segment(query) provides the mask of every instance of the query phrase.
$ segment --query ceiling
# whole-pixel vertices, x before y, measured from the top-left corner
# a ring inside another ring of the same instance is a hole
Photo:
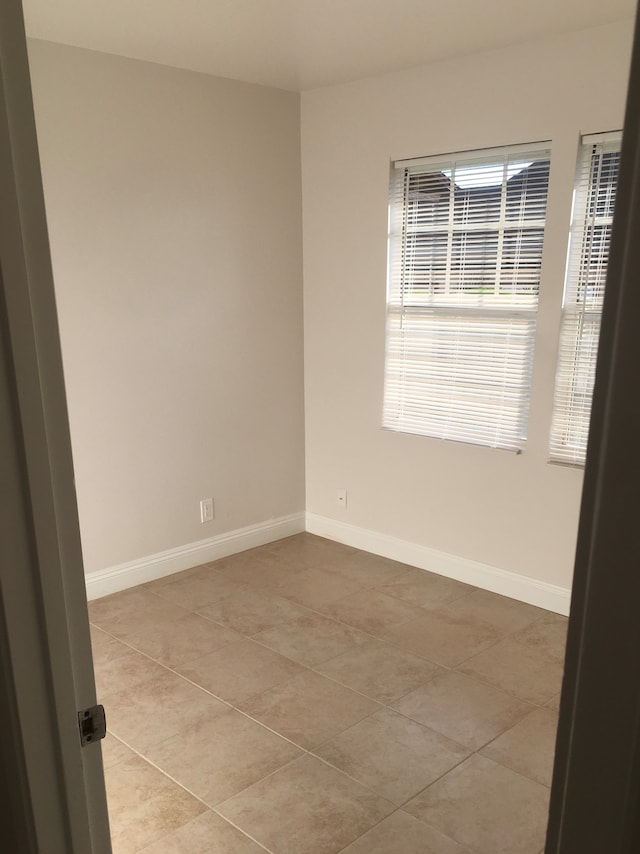
[[[426,0],[52,0],[23,0],[27,31],[29,36],[260,84],[299,91],[370,76],[556,34],[633,17],[636,0]]]

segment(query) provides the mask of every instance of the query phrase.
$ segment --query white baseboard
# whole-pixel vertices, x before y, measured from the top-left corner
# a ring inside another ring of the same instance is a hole
[[[92,600],[144,583],[307,530],[311,533],[451,578],[561,614],[569,614],[570,590],[562,587],[504,570],[330,518],[307,512],[294,514],[232,531],[174,549],[162,552],[87,575],[85,579],[88,600]]]
[[[561,614],[568,615],[570,604],[570,590],[565,588],[468,559],[453,555],[326,517],[306,512],[306,528],[308,532],[432,572]]]
[[[301,512],[239,529],[180,547],[89,574],[85,578],[88,599],[92,600],[113,593],[209,562],[233,554],[305,531],[305,514]]]

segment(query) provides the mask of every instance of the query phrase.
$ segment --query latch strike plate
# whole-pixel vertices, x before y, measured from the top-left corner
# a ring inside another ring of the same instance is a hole
[[[81,743],[83,747],[96,741],[103,739],[106,734],[106,717],[104,707],[100,704],[78,711],[78,720]]]

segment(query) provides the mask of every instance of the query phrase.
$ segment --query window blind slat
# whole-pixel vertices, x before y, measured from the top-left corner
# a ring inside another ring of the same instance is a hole
[[[552,461],[581,466],[585,461],[600,328],[619,166],[621,137],[619,133],[590,136],[583,139],[579,157],[571,226],[569,256],[565,286],[550,442],[550,457]]]
[[[517,450],[525,438],[546,210],[550,152],[547,148],[521,146],[478,153],[401,162],[393,168],[390,208],[389,264],[387,303],[387,335],[383,426],[388,429]]]

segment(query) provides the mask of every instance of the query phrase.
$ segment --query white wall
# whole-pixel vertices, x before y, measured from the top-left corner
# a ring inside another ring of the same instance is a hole
[[[632,26],[629,22],[353,83],[304,93],[302,101],[307,511],[564,587],[570,586],[582,476],[580,472],[546,463],[566,247],[579,134],[618,129],[622,123]],[[528,444],[522,455],[384,431],[380,428],[383,386],[387,204],[390,160],[539,140],[553,140],[552,169]],[[348,509],[342,512],[335,497],[337,488],[348,488]]]
[[[30,62],[61,331],[85,566],[89,573],[304,509],[304,477],[299,108],[298,95],[43,42],[30,42]],[[211,523],[200,525],[199,499],[213,495],[217,518]]]

